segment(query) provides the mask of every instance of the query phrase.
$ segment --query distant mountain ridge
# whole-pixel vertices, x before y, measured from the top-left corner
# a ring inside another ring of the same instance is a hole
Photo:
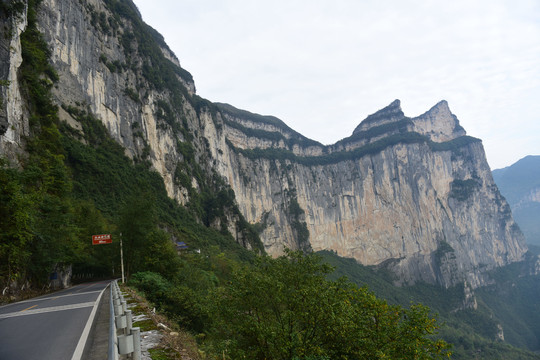
[[[528,243],[536,245],[540,245],[540,156],[530,155],[521,159],[510,166],[500,169],[493,170],[493,177],[501,193],[507,200],[511,207],[514,218],[520,227],[524,234]]]

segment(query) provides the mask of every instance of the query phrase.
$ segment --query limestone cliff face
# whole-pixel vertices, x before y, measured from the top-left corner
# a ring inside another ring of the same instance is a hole
[[[426,281],[447,286],[466,280],[473,287],[483,284],[485,270],[520,260],[526,250],[521,233],[514,223],[508,205],[493,182],[481,142],[467,135],[444,101],[417,118],[405,117],[398,100],[364,120],[349,137],[329,146],[324,146],[297,133],[277,118],[249,113],[225,104],[213,104],[197,96],[191,76],[180,65],[159,34],[145,25],[131,1],[95,0],[43,0],[40,7],[39,26],[52,52],[52,62],[60,78],[54,89],[61,119],[77,129],[81,127],[69,112],[75,107],[97,116],[134,161],[147,160],[162,175],[169,195],[184,205],[190,201],[189,193],[200,189],[203,181],[220,177],[233,189],[240,212],[250,223],[259,225],[265,249],[271,255],[280,255],[285,247],[309,250],[332,250],[341,256],[354,258],[365,265],[384,265],[393,270],[402,282]],[[12,51],[0,53],[3,59],[9,59],[9,68],[1,68],[2,76],[10,79],[8,90],[2,87],[3,110],[0,117],[1,149],[4,154],[8,143],[20,144],[17,139],[24,134],[24,104],[17,92],[16,68],[21,64],[17,45],[19,30],[10,38]],[[224,219],[216,219],[211,225],[221,227],[222,220],[239,242],[249,246],[238,226],[238,215],[231,212]],[[207,180],[195,175],[190,169],[196,163],[207,176]],[[13,27],[24,29],[23,15]]]
[[[81,1],[59,0],[44,0],[41,6],[40,27],[52,51],[51,60],[61,76],[60,85],[54,88],[59,105],[79,107],[83,104],[95,115],[100,118],[114,138],[126,148],[126,155],[132,158],[141,157],[146,147],[151,148],[147,158],[164,179],[169,194],[183,203],[187,201],[185,193],[174,188],[172,179],[177,162],[182,160],[176,153],[176,142],[184,140],[181,134],[174,134],[171,128],[163,125],[156,115],[159,101],[170,95],[153,89],[142,76],[142,67],[149,65],[138,51],[138,44],[131,34],[137,30],[132,22],[113,14],[111,7],[102,1],[94,0]],[[165,47],[159,47],[167,58],[179,66],[178,59]],[[74,124],[67,112],[60,110],[61,119]],[[191,91],[195,90],[192,82],[187,82],[179,77],[178,81],[182,82]],[[132,10],[137,11],[133,4],[127,4]]]
[[[404,117],[398,100],[388,107],[369,117],[359,125],[351,137],[327,148],[320,146],[320,156],[300,157],[291,153],[237,150],[230,153],[230,166],[222,170],[228,177],[244,214],[250,222],[262,222],[266,227],[262,235],[267,251],[272,254],[280,254],[284,246],[297,247],[298,241],[294,221],[288,211],[291,201],[297,201],[303,211],[300,222],[304,221],[309,231],[309,243],[314,250],[331,249],[341,256],[354,258],[366,265],[386,264],[397,273],[402,281],[424,280],[448,286],[465,280],[474,286],[481,285],[483,270],[520,260],[526,250],[522,235],[512,219],[508,205],[500,195],[492,179],[481,142],[467,136],[444,100],[416,119]]]
[[[4,25],[0,29],[0,147],[0,153],[14,163],[18,162],[17,158],[22,152],[24,142],[23,138],[28,135],[28,116],[24,105],[17,75],[17,70],[22,63],[22,59],[20,35],[26,27],[26,6],[23,4],[18,6],[8,7],[9,11],[3,12],[0,16],[0,23]]]

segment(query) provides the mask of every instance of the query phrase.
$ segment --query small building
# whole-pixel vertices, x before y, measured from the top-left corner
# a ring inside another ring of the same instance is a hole
[[[180,254],[181,253],[189,248],[187,244],[184,242],[176,242],[175,244],[177,252]]]

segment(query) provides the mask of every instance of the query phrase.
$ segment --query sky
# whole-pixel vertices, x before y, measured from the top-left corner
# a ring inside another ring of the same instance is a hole
[[[356,126],[369,115],[398,99],[406,116],[414,117],[424,113],[441,100],[445,100],[469,135],[482,139],[488,161],[492,169],[508,166],[527,155],[540,155],[540,0],[534,0],[276,0],[134,0],[145,22],[160,32],[185,69],[193,75],[198,95],[214,102],[223,102],[254,113],[277,116],[292,128],[307,137],[325,144],[331,144],[350,135]]]

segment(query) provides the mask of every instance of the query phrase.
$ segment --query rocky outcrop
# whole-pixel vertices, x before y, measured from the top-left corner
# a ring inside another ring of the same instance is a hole
[[[14,164],[18,163],[18,155],[22,153],[23,149],[24,137],[28,135],[29,130],[28,125],[28,116],[24,104],[17,75],[17,71],[22,62],[21,42],[20,37],[27,25],[26,18],[26,4],[22,2],[10,2],[2,4],[3,10],[0,15],[0,66],[0,152]]]
[[[137,30],[132,23],[112,13],[111,9],[104,1],[90,0],[86,1],[44,0],[41,6],[40,27],[52,51],[51,60],[60,75],[60,86],[55,87],[55,96],[62,107],[85,107],[102,121],[114,138],[126,148],[126,155],[132,158],[143,157],[148,159],[164,179],[170,195],[183,203],[187,201],[183,192],[174,188],[172,179],[177,162],[182,160],[176,153],[176,143],[178,135],[173,133],[170,127],[160,126],[160,121],[157,117],[157,102],[168,95],[161,92],[153,91],[146,81],[141,79],[142,58],[138,54],[135,41],[130,34]],[[62,120],[74,123],[66,112],[61,112]],[[168,49],[161,49],[163,53],[168,53],[168,58],[179,63]],[[134,46],[131,53],[125,48],[130,45]],[[137,11],[132,4],[126,10]]]
[[[260,236],[268,253],[277,256],[287,248],[310,250],[332,250],[341,256],[353,258],[365,265],[386,266],[396,273],[401,283],[421,280],[449,286],[465,280],[473,288],[482,284],[486,270],[520,260],[526,250],[521,233],[514,223],[508,206],[493,182],[480,140],[467,136],[444,100],[419,117],[409,118],[403,114],[398,100],[364,120],[349,137],[327,147],[297,133],[275,117],[256,115],[225,104],[213,104],[196,96],[192,79],[157,33],[143,23],[131,1],[95,0],[43,0],[40,6],[39,26],[52,52],[52,62],[60,78],[54,89],[60,118],[76,129],[81,127],[70,114],[74,108],[86,110],[101,120],[111,134],[126,150],[126,154],[136,161],[148,161],[163,178],[169,195],[184,205],[190,201],[189,193],[200,189],[202,179],[189,169],[197,165],[210,180],[219,177],[233,190],[240,213],[261,231]],[[237,224],[239,217],[231,213],[210,225],[228,229],[238,241],[248,246]],[[8,108],[24,110],[22,102],[10,94]],[[14,110],[5,116],[10,125],[18,115]],[[18,56],[15,50],[9,63],[16,69]]]
[[[319,156],[296,156],[294,151],[273,152],[254,147],[248,151],[234,148],[227,167],[221,170],[230,180],[244,215],[252,222],[261,222],[266,227],[262,234],[267,252],[279,255],[285,246],[297,247],[298,240],[288,212],[290,201],[297,201],[302,210],[302,218],[309,232],[309,242],[313,250],[329,249],[341,256],[354,258],[366,265],[385,265],[398,274],[401,281],[410,282],[417,280],[440,283],[448,286],[466,280],[474,287],[483,283],[483,270],[520,260],[526,250],[522,235],[512,219],[507,203],[500,195],[492,179],[481,142],[467,135],[444,101],[417,118],[406,118],[401,111],[399,101],[395,101],[386,108],[370,116],[358,126],[351,137],[327,148],[321,147]]]

